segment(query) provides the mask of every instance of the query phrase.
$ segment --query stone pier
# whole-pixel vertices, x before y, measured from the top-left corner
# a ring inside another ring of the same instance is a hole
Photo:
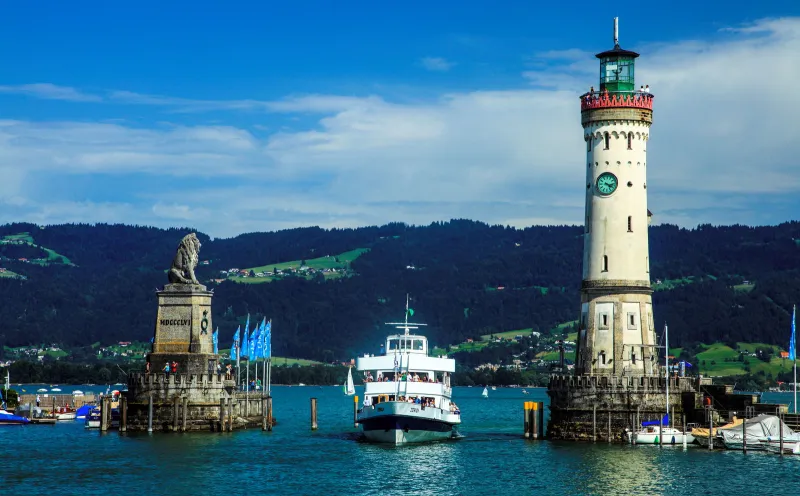
[[[650,376],[625,376],[553,375],[548,388],[550,400],[550,416],[547,435],[549,439],[588,441],[609,439],[609,416],[611,420],[610,441],[624,441],[624,429],[633,429],[641,421],[661,419],[666,412],[666,378]],[[671,421],[676,428],[682,428],[684,414],[687,422],[692,422],[698,408],[702,409],[701,399],[697,393],[696,378],[670,377],[669,388]]]
[[[215,432],[224,430],[219,419],[229,416],[227,411],[224,416],[220,415],[221,399],[227,407],[230,400],[234,429],[261,426],[263,394],[236,392],[234,380],[225,380],[224,374],[154,374],[136,373],[130,375],[128,380],[127,425],[128,431],[147,431],[149,403],[152,395],[153,407],[153,430],[170,432],[195,431]]]

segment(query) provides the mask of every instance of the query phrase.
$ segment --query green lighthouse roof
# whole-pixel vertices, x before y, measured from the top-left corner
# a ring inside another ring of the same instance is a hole
[[[609,50],[596,54],[596,57],[600,59],[605,58],[627,57],[631,58],[635,58],[640,57],[638,53],[631,51],[622,49],[619,45],[615,45],[615,47],[611,50]]]

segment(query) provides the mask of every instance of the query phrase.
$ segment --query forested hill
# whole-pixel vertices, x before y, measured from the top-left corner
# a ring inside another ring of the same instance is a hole
[[[212,239],[199,232],[203,244],[198,275],[204,282],[221,278],[220,271],[332,256],[359,248],[369,249],[351,263],[345,278],[287,276],[258,284],[235,282],[208,283],[214,290],[213,317],[222,334],[221,347],[229,346],[231,335],[249,312],[251,319],[272,318],[274,354],[326,360],[350,357],[365,351],[376,351],[387,330],[381,323],[402,319],[406,293],[412,294],[415,319],[429,323],[427,333],[435,344],[459,343],[470,337],[523,328],[545,331],[578,317],[582,251],[582,227],[554,226],[517,229],[459,220],[416,227],[398,223],[377,227],[326,230],[315,228],[244,234],[230,239]],[[13,346],[42,343],[74,345],[148,339],[152,336],[156,305],[155,290],[166,283],[166,272],[180,238],[192,229],[164,229],[117,225],[65,225],[41,227],[28,224],[0,225],[0,318],[0,345]],[[651,275],[656,291],[654,298],[657,328],[662,329],[665,318],[670,323],[670,341],[678,346],[696,342],[762,342],[787,345],[792,304],[800,300],[800,222],[767,227],[701,226],[690,231],[667,225],[650,228]]]

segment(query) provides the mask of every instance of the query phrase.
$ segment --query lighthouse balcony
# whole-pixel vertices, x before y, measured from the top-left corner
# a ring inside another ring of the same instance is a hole
[[[581,111],[587,110],[611,108],[631,108],[652,110],[653,94],[637,91],[604,91],[602,92],[589,92],[581,95]]]

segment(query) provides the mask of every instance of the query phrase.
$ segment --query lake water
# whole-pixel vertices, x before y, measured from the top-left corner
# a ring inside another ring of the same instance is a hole
[[[279,423],[271,433],[250,430],[219,434],[103,434],[85,430],[80,422],[67,422],[52,426],[2,427],[0,432],[3,454],[0,458],[0,487],[9,494],[30,495],[144,494],[173,496],[215,494],[398,494],[421,495],[472,494],[535,494],[572,495],[595,494],[706,494],[751,495],[755,493],[800,494],[800,457],[707,450],[694,447],[668,447],[526,441],[522,437],[522,401],[547,401],[545,389],[530,389],[530,396],[523,396],[520,389],[497,388],[488,399],[479,398],[482,388],[455,388],[454,397],[463,412],[462,440],[415,446],[388,447],[363,443],[352,423],[352,398],[342,396],[341,387],[274,387],[274,411]],[[317,397],[319,430],[310,431],[310,397]],[[788,403],[791,394],[766,397]]]

